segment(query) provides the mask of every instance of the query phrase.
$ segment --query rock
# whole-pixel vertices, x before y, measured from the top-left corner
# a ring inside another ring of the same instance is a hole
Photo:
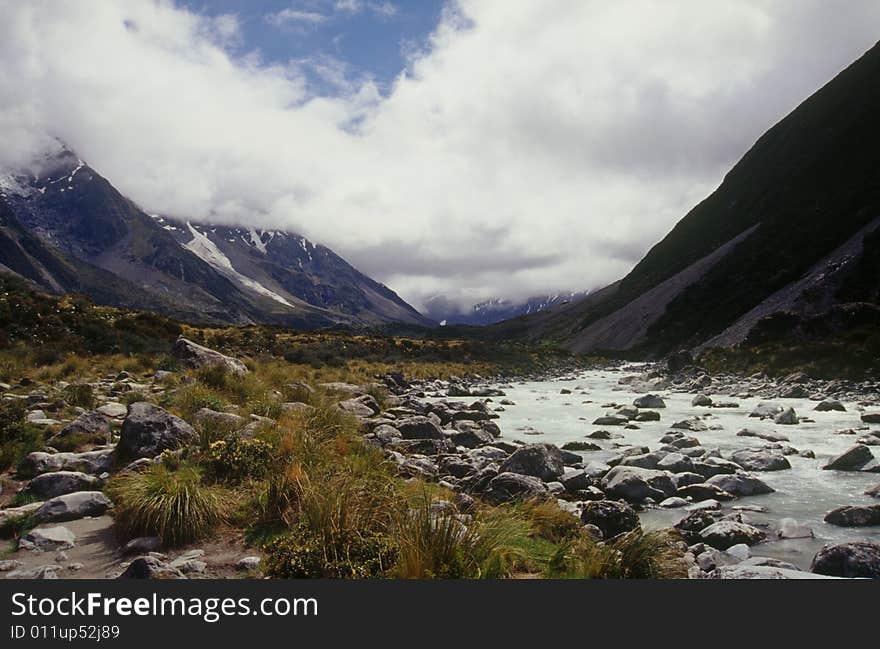
[[[775,471],[788,469],[792,468],[787,458],[782,455],[767,450],[759,449],[744,449],[733,453],[729,458],[734,462],[739,465],[744,469],[751,471]]]
[[[40,508],[43,504],[43,502],[33,502],[21,506],[2,509],[0,509],[0,528],[4,527],[12,521],[24,519],[26,517],[30,516]]]
[[[865,490],[864,494],[870,496],[877,498],[880,498],[880,483]]]
[[[872,424],[880,424],[880,412],[874,412],[870,413],[863,413],[861,416],[861,421],[865,423]]]
[[[21,539],[20,544],[22,548],[36,552],[46,552],[64,550],[69,549],[75,546],[76,536],[67,528],[63,526],[54,526],[52,527],[40,527],[33,529],[29,532]]]
[[[58,579],[58,572],[62,570],[62,566],[56,565],[46,565],[30,568],[23,568],[7,573],[7,579]]]
[[[638,515],[630,506],[617,501],[607,500],[600,500],[586,503],[581,515],[581,519],[584,524],[596,526],[602,532],[603,538],[607,540],[640,527]]]
[[[105,513],[112,503],[103,493],[96,491],[80,491],[59,496],[46,501],[33,515],[35,520],[41,523],[50,522],[61,522],[75,520],[88,516],[92,517],[99,516]]]
[[[836,411],[845,412],[846,410],[845,406],[841,402],[837,400],[824,400],[817,404],[814,410],[819,412]]]
[[[634,399],[633,404],[636,408],[659,409],[667,408],[665,402],[660,396],[653,394],[645,394]]]
[[[457,431],[450,434],[449,438],[456,446],[460,446],[471,449],[493,444],[495,440],[492,434],[480,428],[473,427],[467,430]]]
[[[699,418],[692,418],[676,422],[671,427],[674,429],[687,430],[693,432],[708,431],[708,425]]]
[[[673,526],[675,527],[689,543],[695,543],[701,540],[701,532],[717,521],[719,515],[709,510],[694,510],[689,513]]]
[[[693,357],[689,351],[685,350],[680,350],[669,355],[666,359],[666,366],[669,373],[676,374],[688,367],[693,365],[694,361]]]
[[[532,476],[511,472],[502,472],[490,480],[483,496],[490,502],[496,505],[513,501],[524,500],[535,498],[543,498],[547,496],[548,492],[547,488],[541,480]]]
[[[714,485],[727,492],[736,496],[749,496],[773,493],[775,490],[761,480],[752,476],[741,473],[735,474],[721,474],[713,476],[706,480],[706,484]]]
[[[774,417],[774,423],[781,425],[795,425],[799,423],[799,421],[795,411],[793,408],[788,408]]]
[[[822,468],[826,470],[853,471],[863,471],[866,469],[871,470],[876,465],[874,457],[869,447],[861,444],[857,444],[846,451],[842,454],[833,458]]]
[[[682,498],[673,496],[665,499],[658,504],[662,508],[670,509],[683,507],[687,505],[689,502]]]
[[[730,547],[724,552],[728,555],[735,561],[740,562],[747,560],[751,557],[751,550],[747,544],[741,543]]]
[[[614,414],[599,417],[593,421],[593,425],[608,426],[624,426],[628,423],[629,419],[622,415]]]
[[[724,550],[734,545],[741,543],[748,545],[754,545],[764,540],[767,535],[761,530],[747,524],[729,520],[724,520],[713,523],[700,532],[700,539],[707,544],[717,549]]]
[[[7,572],[15,570],[21,567],[24,564],[18,560],[0,560],[0,572]]]
[[[674,493],[675,485],[669,474],[665,472],[636,467],[618,466],[611,469],[601,480],[600,489],[611,497],[622,498],[630,502],[640,502],[648,498],[652,498],[658,501]]]
[[[745,437],[750,437],[763,439],[772,442],[788,442],[789,438],[783,435],[772,433],[753,431],[749,429],[743,429],[738,432],[736,436]]]
[[[125,544],[122,549],[123,554],[129,555],[132,554],[146,554],[160,549],[162,545],[162,539],[156,535],[152,537],[139,537],[132,539]]]
[[[629,466],[650,469],[657,469],[659,461],[667,455],[662,452],[655,452],[653,453],[647,453],[636,455],[625,456],[619,463],[622,466]]]
[[[32,477],[44,473],[62,471],[75,471],[97,475],[107,472],[113,465],[112,449],[104,449],[79,453],[56,453],[34,452],[27,455],[19,465],[17,472],[21,477]]]
[[[126,405],[121,403],[111,402],[97,408],[96,411],[106,417],[113,419],[121,419],[126,416],[128,409]]]
[[[706,395],[702,394],[698,394],[692,399],[691,404],[694,407],[712,407],[713,403],[712,399]]]
[[[785,410],[780,404],[764,402],[760,402],[756,407],[748,416],[762,419],[767,418],[774,418]]]
[[[501,464],[500,471],[503,473],[508,472],[521,474],[536,477],[544,481],[552,481],[562,476],[565,470],[564,459],[559,449],[551,444],[530,444],[517,450]]]
[[[143,556],[133,560],[117,579],[180,579],[185,578],[182,572],[169,566],[154,556]]]
[[[111,438],[110,421],[105,415],[97,411],[87,411],[79,416],[74,420],[63,428],[52,438],[53,440],[66,438],[75,435],[82,438],[88,443],[105,444],[109,442]]]
[[[600,431],[595,431],[587,435],[588,438],[595,439],[608,440],[612,438],[612,433],[608,431],[602,430],[598,430]]]
[[[248,368],[240,361],[181,337],[175,343],[172,349],[172,355],[188,367],[196,369],[219,366],[229,373],[236,374],[248,374]]]
[[[692,484],[680,487],[676,490],[675,495],[681,498],[689,498],[694,501],[719,500],[729,500],[733,499],[733,495],[725,491],[718,486],[706,483]]]
[[[774,580],[826,579],[830,577],[819,577],[815,574],[810,572],[767,566],[752,566],[740,564],[729,566],[720,566],[706,576],[711,579],[728,579],[743,580],[747,579]]]
[[[59,471],[38,475],[29,482],[23,491],[25,494],[37,497],[45,500],[74,492],[92,490],[101,485],[101,480],[93,476],[81,472],[67,471]]]
[[[711,498],[688,505],[685,508],[686,511],[698,511],[703,510],[720,511],[721,507],[721,504],[717,499]]]
[[[714,457],[707,457],[704,459],[694,461],[694,472],[708,479],[716,475],[725,474],[734,474],[742,470],[743,467],[734,462]]]
[[[559,479],[567,492],[574,493],[580,490],[585,490],[590,488],[593,484],[592,478],[582,469],[571,469],[565,471]]]
[[[807,525],[798,523],[794,518],[784,518],[779,521],[779,527],[777,531],[777,538],[784,539],[814,538],[813,530]]]
[[[638,422],[645,422],[660,421],[661,418],[660,413],[650,410],[641,410],[636,416],[634,420]]]
[[[869,578],[876,579],[880,578],[880,545],[869,542],[853,542],[834,545],[826,545],[815,556],[811,565],[811,571],[817,574],[850,578]]]
[[[128,415],[122,425],[121,434],[117,449],[121,456],[131,458],[154,457],[167,449],[173,450],[198,441],[198,435],[188,423],[159,407],[147,402],[137,402],[130,406]]]
[[[658,470],[668,471],[672,473],[678,473],[691,472],[693,468],[693,461],[688,457],[679,453],[669,453],[655,465]]]
[[[568,442],[561,447],[562,450],[580,452],[601,450],[601,447],[591,442],[573,441],[575,442]]]
[[[824,522],[841,527],[860,527],[880,525],[880,505],[871,505],[867,506],[844,506],[833,510],[824,517]]]
[[[446,439],[439,440],[435,439],[417,439],[415,440],[396,440],[389,445],[389,447],[409,455],[426,455],[430,456],[454,453],[456,450],[454,443]]]
[[[241,429],[248,423],[245,418],[233,413],[221,412],[204,407],[195,412],[192,418],[194,424],[203,430],[210,429],[216,432],[223,433],[236,431]]]
[[[395,426],[403,439],[435,439],[440,440],[445,438],[443,431],[432,419],[422,416],[414,416],[398,421]]]
[[[236,569],[240,571],[253,572],[258,571],[261,560],[260,556],[246,556],[239,560],[235,565]]]

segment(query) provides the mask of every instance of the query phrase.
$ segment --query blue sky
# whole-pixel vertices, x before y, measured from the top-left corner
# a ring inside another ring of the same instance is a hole
[[[187,4],[193,11],[210,15],[235,14],[238,19],[243,39],[239,47],[244,51],[259,50],[266,63],[286,63],[292,60],[328,58],[346,63],[346,75],[352,77],[369,76],[375,79],[384,95],[393,80],[406,65],[406,52],[422,47],[440,19],[445,0],[191,0]],[[320,78],[311,77],[317,91],[332,94],[333,89],[325,85]]]

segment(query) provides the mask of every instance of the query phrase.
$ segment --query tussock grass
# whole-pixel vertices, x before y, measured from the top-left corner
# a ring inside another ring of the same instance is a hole
[[[173,471],[159,462],[142,473],[134,473],[117,476],[109,484],[107,490],[115,504],[114,517],[117,534],[124,540],[140,536],[160,536],[166,546],[178,546],[200,539],[224,520],[224,508],[217,490],[202,484],[200,470],[191,466],[183,466]]]
[[[592,579],[662,579],[685,578],[687,574],[682,551],[673,535],[665,531],[647,532],[637,529],[623,535],[609,544],[596,542],[585,538],[563,545],[552,561],[548,573],[554,577]]]

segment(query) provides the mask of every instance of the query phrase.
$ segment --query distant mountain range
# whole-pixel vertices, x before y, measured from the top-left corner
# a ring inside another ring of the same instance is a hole
[[[293,232],[226,227],[178,221],[164,216],[147,214],[71,151],[46,159],[37,173],[15,170],[0,171],[0,269],[19,275],[45,291],[83,293],[99,303],[160,312],[185,321],[224,324],[266,323],[308,328],[335,326],[365,327],[395,323],[426,326],[434,325],[387,287],[362,274],[329,249]]]
[[[880,88],[880,48],[878,44],[761,137],[726,177],[719,188],[691,211],[624,278],[569,305],[495,325],[492,335],[506,338],[553,341],[576,351],[624,350],[643,355],[658,355],[683,347],[733,346],[745,342],[830,337],[847,331],[875,335],[880,325]]]
[[[432,320],[444,325],[457,325],[486,326],[523,315],[531,314],[578,300],[586,296],[588,292],[570,292],[547,295],[535,296],[521,301],[499,298],[483,301],[463,310],[458,303],[443,296],[435,296],[425,302],[424,314]]]

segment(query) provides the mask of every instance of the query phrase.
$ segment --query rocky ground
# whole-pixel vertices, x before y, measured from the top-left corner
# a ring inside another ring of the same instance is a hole
[[[590,440],[565,447],[507,439],[496,422],[499,412],[516,405],[505,396],[503,381],[471,377],[466,379],[409,381],[401,373],[376,377],[389,394],[381,405],[373,395],[376,387],[337,383],[311,387],[339,395],[339,407],[357,417],[365,440],[382,449],[401,475],[438,483],[454,492],[457,510],[466,511],[477,499],[496,504],[531,498],[554,499],[597,539],[606,541],[640,526],[638,511],[646,507],[681,508],[683,514],[676,528],[691,578],[751,578],[880,577],[880,546],[869,542],[824,547],[815,558],[810,573],[775,559],[752,557],[750,547],[765,541],[768,532],[749,523],[745,509],[722,513],[720,503],[771,489],[756,473],[784,468],[794,450],[783,439],[755,439],[762,444],[727,458],[701,444],[697,436],[709,426],[699,415],[673,423],[657,449],[625,446],[607,463],[586,462],[578,451],[590,450]],[[191,578],[259,575],[260,556],[234,534],[219,534],[210,543],[163,552],[161,539],[146,537],[119,544],[113,532],[113,503],[101,490],[111,474],[142,470],[165,452],[196,441],[195,423],[218,422],[245,438],[267,420],[202,408],[189,423],[145,400],[125,404],[125,394],[162,395],[168,373],[158,372],[150,376],[113,375],[92,384],[100,405],[93,410],[80,410],[67,422],[55,417],[70,410],[60,399],[65,386],[0,385],[4,398],[27,401],[29,422],[58,429],[48,448],[28,455],[0,492],[0,529],[26,519],[30,522],[17,545],[11,543],[0,562],[0,576],[7,578]],[[763,377],[708,376],[687,357],[673,357],[668,365],[639,367],[620,381],[642,395],[631,404],[617,404],[595,422],[594,440],[613,436],[606,428],[656,421],[665,405],[656,392],[667,390],[757,396],[768,399],[751,415],[794,426],[804,418],[771,402],[775,398],[812,396],[820,409],[838,409],[843,399],[877,406],[879,383],[818,382],[799,375],[776,381]],[[880,472],[870,447],[880,444],[880,433],[867,429],[846,453],[828,463],[828,470]],[[189,367],[219,364],[232,373],[248,371],[240,362],[182,339],[174,354]],[[844,525],[880,525],[880,504],[839,508],[829,514],[830,523]],[[85,452],[59,452],[51,443],[75,435],[92,443]],[[731,407],[716,397],[700,394],[694,400],[694,408]],[[880,423],[880,409],[863,412],[864,423]],[[308,403],[288,402],[283,410],[309,408]],[[785,534],[802,533],[792,520]],[[118,457],[137,458],[123,464]]]

